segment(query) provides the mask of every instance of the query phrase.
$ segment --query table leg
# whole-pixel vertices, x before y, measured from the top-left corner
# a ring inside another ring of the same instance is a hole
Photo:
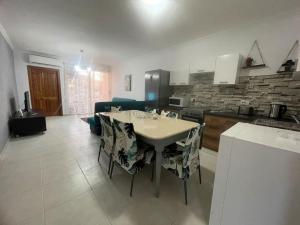
[[[160,183],[161,168],[162,156],[163,146],[155,146],[156,156],[156,162],[155,160],[156,165],[155,178],[155,193],[156,197],[159,197]]]

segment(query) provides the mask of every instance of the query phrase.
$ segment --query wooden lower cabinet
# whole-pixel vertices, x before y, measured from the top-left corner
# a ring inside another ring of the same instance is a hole
[[[241,121],[240,119],[231,118],[215,115],[205,115],[204,120],[206,124],[206,126],[204,130],[203,139],[203,146],[209,149],[216,151],[218,151],[220,138],[220,135],[225,131],[234,125],[238,122],[242,122]]]

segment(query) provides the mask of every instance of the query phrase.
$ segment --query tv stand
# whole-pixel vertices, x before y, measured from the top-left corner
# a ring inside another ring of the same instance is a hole
[[[16,114],[11,118],[9,123],[10,125],[10,131],[13,136],[23,136],[30,135],[38,133],[41,133],[47,130],[46,127],[46,121],[45,116],[40,113],[32,111],[33,112],[23,112],[23,116],[18,115]]]

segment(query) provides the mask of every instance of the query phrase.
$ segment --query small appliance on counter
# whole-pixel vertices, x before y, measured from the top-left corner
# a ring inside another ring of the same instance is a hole
[[[172,96],[170,97],[169,98],[169,106],[178,107],[187,107],[189,105],[189,101],[188,97],[180,97]]]
[[[287,110],[287,106],[280,103],[272,103],[270,106],[270,108],[269,117],[273,119],[281,119],[283,115]]]
[[[238,111],[237,114],[240,115],[244,115],[253,116],[254,114],[254,108],[252,106],[248,106],[242,105],[238,107]]]
[[[209,109],[193,107],[186,107],[188,108],[183,108],[180,113],[181,115],[181,119],[184,120],[190,121],[202,124],[204,121],[204,112],[209,110]]]

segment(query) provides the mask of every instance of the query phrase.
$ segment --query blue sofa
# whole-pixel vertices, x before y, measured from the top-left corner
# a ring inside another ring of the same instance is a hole
[[[91,132],[97,134],[97,135],[101,135],[101,126],[99,118],[96,114],[96,113],[101,112],[110,112],[112,106],[116,107],[121,106],[121,110],[136,110],[145,111],[145,101],[137,101],[132,99],[128,99],[115,97],[111,102],[99,102],[95,103],[94,117],[92,117],[88,118],[88,124],[89,122]]]

